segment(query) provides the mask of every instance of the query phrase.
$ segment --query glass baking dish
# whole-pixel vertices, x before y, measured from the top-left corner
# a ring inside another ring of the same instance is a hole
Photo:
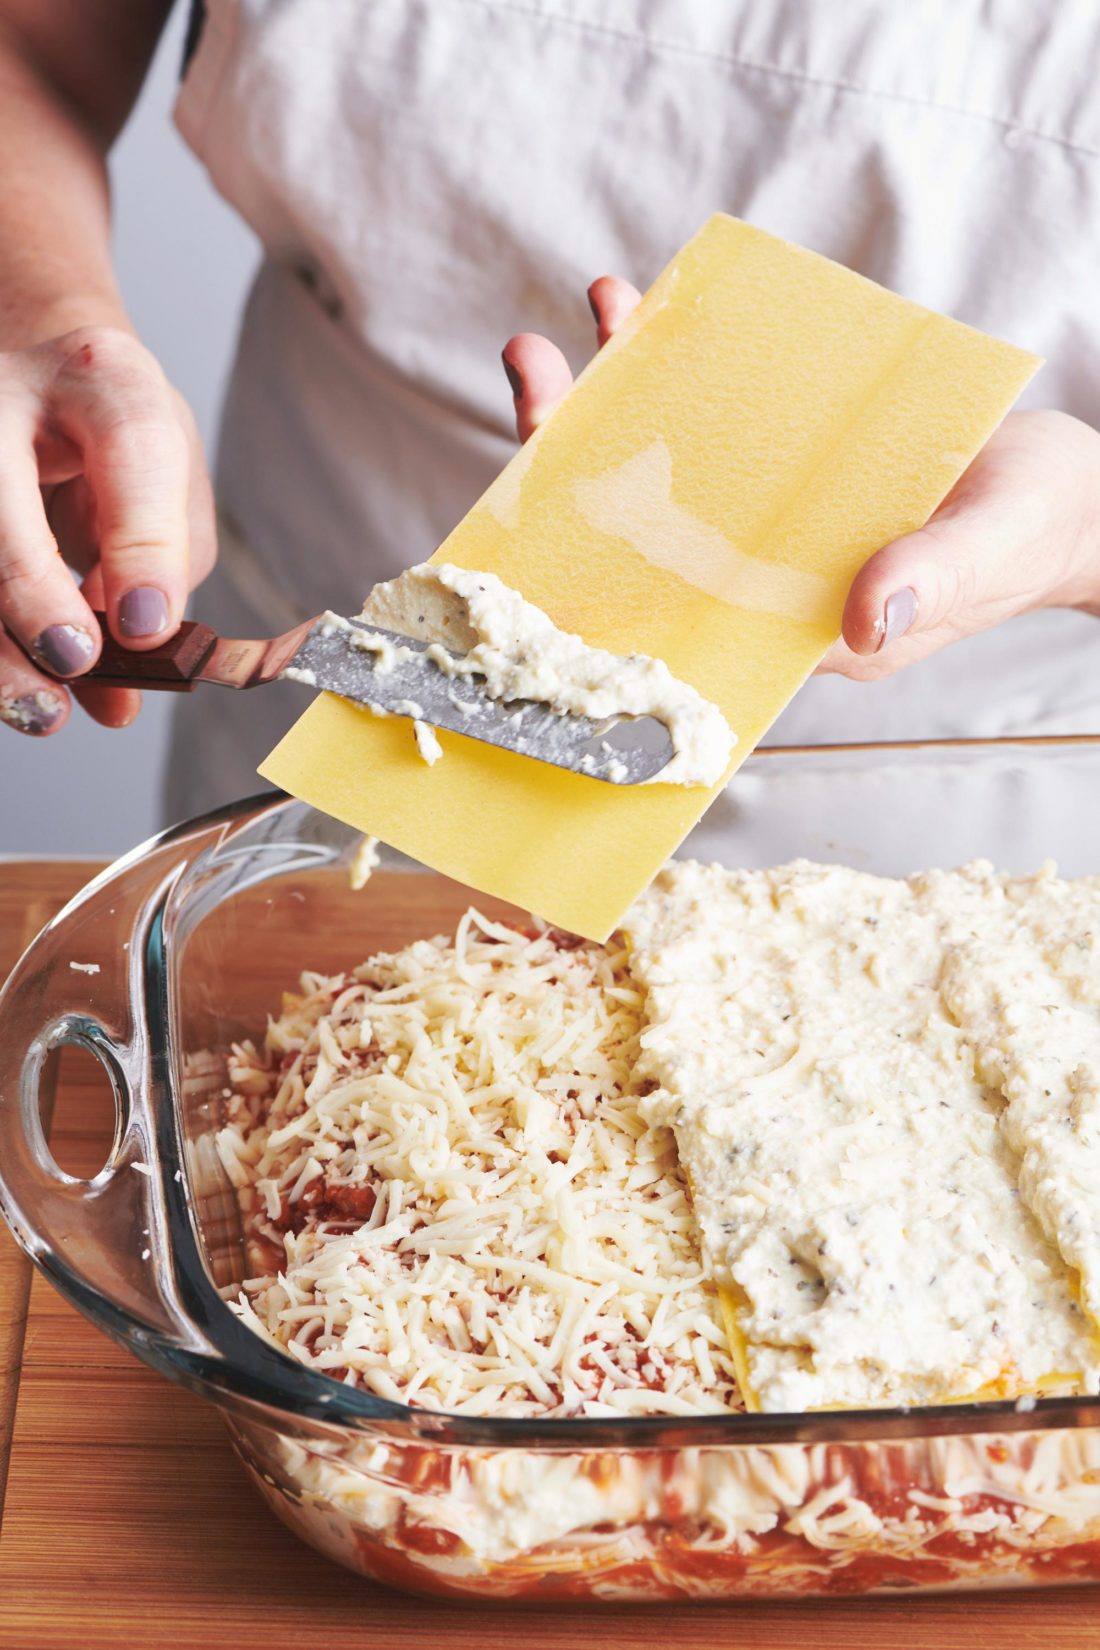
[[[219,1407],[244,1467],[272,1509],[311,1544],[360,1573],[422,1593],[536,1601],[736,1598],[1086,1581],[1100,1573],[1100,1400],[1067,1398],[891,1411],[547,1421],[458,1417],[396,1405],[308,1370],[241,1324],[224,1302],[244,1273],[238,1205],[212,1142],[224,1085],[222,1054],[236,1036],[262,1034],[267,1014],[304,967],[332,972],[455,923],[470,891],[409,864],[381,870],[359,894],[347,883],[354,833],[299,803],[270,797],[243,803],[165,833],[98,876],[37,938],[0,995],[0,1201],[17,1238],[62,1294],[139,1357]],[[710,858],[719,834],[727,863],[763,866],[802,856],[890,874],[984,857],[1019,873],[1055,858],[1066,876],[1100,871],[1094,815],[1100,791],[1100,737],[760,752],[747,764],[690,851]],[[64,1175],[50,1155],[39,1112],[39,1079],[51,1049],[80,1044],[103,1062],[117,1097],[117,1131],[107,1165],[90,1181]],[[480,909],[507,915],[498,903],[473,896]]]

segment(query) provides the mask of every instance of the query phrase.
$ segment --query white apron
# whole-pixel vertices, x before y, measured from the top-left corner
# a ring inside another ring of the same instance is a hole
[[[547,332],[579,367],[594,346],[584,287],[599,273],[617,272],[644,286],[712,211],[720,208],[850,265],[904,295],[1043,354],[1049,362],[1024,399],[1100,423],[1100,6],[1089,0],[691,0],[207,0],[207,21],[178,99],[177,122],[218,188],[260,235],[267,255],[249,302],[225,411],[216,478],[223,520],[221,569],[199,594],[196,612],[232,635],[270,634],[326,607],[353,612],[370,585],[429,555],[513,452],[512,412],[499,349],[513,331]],[[1064,611],[1023,617],[879,685],[815,678],[772,730],[773,743],[1100,729],[1100,632],[1094,619]],[[181,705],[168,785],[175,818],[259,788],[254,767],[305,703],[299,687],[245,696],[198,694]],[[710,811],[697,851],[719,850],[726,798]]]

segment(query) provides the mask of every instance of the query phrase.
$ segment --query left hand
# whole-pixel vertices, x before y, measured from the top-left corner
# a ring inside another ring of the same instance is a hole
[[[1077,608],[1100,617],[1100,432],[1057,410],[1010,412],[923,528],[891,543],[871,556],[853,581],[844,610],[842,636],[818,669],[868,681],[884,678],[953,642],[1028,611],[1050,606]],[[524,442],[571,387],[573,376],[562,352],[545,337],[521,333],[506,344],[502,357],[514,395],[518,435]],[[588,289],[601,347],[641,300],[637,289],[616,277],[601,277]]]

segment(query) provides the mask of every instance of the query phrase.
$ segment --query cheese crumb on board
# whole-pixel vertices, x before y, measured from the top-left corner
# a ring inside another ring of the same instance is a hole
[[[633,976],[646,990],[642,1073],[658,1085],[642,1104],[643,1116],[674,1125],[710,1271],[721,1285],[753,1406],[768,1410],[929,1402],[1055,1389],[1099,1390],[1100,1360],[1093,1321],[1100,1289],[1100,1113],[1097,1102],[1100,1067],[1100,878],[1061,883],[1049,869],[1030,879],[997,875],[987,863],[897,881],[803,862],[766,873],[684,863],[667,868],[626,918]]]
[[[422,940],[334,979],[310,974],[269,1027],[263,1049],[241,1044],[229,1063],[231,1090],[217,1147],[246,1211],[253,1271],[234,1310],[309,1367],[394,1400],[467,1414],[609,1416],[722,1412],[740,1402],[714,1289],[702,1277],[694,1222],[669,1131],[643,1123],[632,1084],[640,1027],[640,1000],[621,946],[607,950],[546,931],[526,935],[470,912],[452,940]]]
[[[563,712],[602,721],[624,716],[655,718],[668,726],[674,754],[666,766],[644,784],[711,785],[719,781],[729,764],[737,739],[719,708],[675,676],[661,660],[638,654],[621,656],[593,646],[557,627],[548,615],[493,575],[442,563],[425,563],[374,589],[364,605],[362,617],[382,628],[428,643],[428,656],[447,676],[477,678],[491,699],[537,701]],[[433,735],[434,755],[427,755],[418,730],[417,739],[426,762],[443,753]]]

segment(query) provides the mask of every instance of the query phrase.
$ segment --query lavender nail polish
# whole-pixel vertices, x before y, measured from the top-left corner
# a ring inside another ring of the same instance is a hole
[[[57,623],[46,628],[38,637],[32,648],[42,664],[55,676],[68,676],[78,674],[89,664],[95,650],[95,643],[87,631],[73,624]]]
[[[884,605],[883,616],[879,626],[880,638],[876,651],[880,651],[906,634],[912,627],[917,617],[918,601],[915,591],[907,587],[892,593]]]
[[[59,720],[64,708],[61,698],[47,689],[13,698],[0,693],[0,718],[10,726],[25,734],[38,735],[46,733]]]
[[[141,638],[153,635],[165,627],[168,621],[168,605],[164,594],[154,587],[138,587],[129,591],[121,600],[118,611],[118,623],[121,634],[126,637]]]

